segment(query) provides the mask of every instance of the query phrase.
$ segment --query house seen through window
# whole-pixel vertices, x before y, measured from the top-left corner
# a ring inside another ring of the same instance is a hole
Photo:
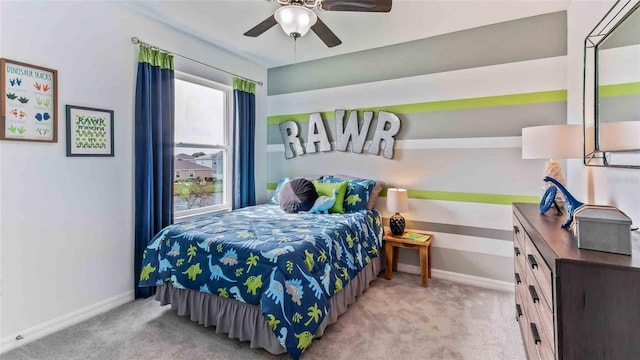
[[[193,76],[177,73],[175,83],[175,115],[174,176],[173,190],[174,202],[174,215],[179,217],[203,212],[230,209],[231,203],[231,130],[232,88]]]

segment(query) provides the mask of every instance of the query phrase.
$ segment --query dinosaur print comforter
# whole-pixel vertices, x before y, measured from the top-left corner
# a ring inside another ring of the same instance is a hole
[[[168,226],[153,238],[144,253],[143,267],[140,277],[140,286],[156,286],[167,282],[178,288],[197,290],[255,305],[260,304],[262,313],[282,345],[295,360],[310,346],[313,336],[329,309],[329,298],[340,291],[361,269],[377,256],[382,243],[383,230],[380,213],[376,210],[339,214],[287,214],[276,205],[267,204],[251,207],[188,222]]]

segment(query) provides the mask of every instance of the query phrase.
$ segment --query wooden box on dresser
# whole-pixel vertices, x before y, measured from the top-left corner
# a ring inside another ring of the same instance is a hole
[[[632,256],[614,254],[578,249],[575,236],[560,227],[567,215],[557,216],[552,209],[545,215],[541,215],[537,204],[513,203],[515,291],[516,316],[519,323],[528,359],[594,360],[599,359],[640,359],[640,245],[636,236],[632,241]]]

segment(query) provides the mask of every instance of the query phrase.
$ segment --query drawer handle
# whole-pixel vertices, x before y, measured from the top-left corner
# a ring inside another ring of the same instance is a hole
[[[517,318],[517,320],[523,315],[521,307],[519,304],[516,304]]]
[[[534,303],[539,302],[539,297],[536,290],[534,286],[530,285],[529,286],[529,291],[532,299]]]
[[[534,256],[532,255],[528,255],[528,260],[530,264],[532,269],[534,269],[538,267],[538,264]]]
[[[531,333],[532,331],[532,336],[534,340],[534,343],[537,344],[541,343],[541,339],[536,325],[535,323],[530,323]]]
[[[515,234],[519,234],[520,232],[519,228],[518,227],[514,225],[513,227],[514,231]]]
[[[518,247],[514,247],[514,251],[516,256],[520,256],[521,253]]]
[[[519,273],[515,273],[515,275],[516,283],[519,284],[521,283],[521,279]]]

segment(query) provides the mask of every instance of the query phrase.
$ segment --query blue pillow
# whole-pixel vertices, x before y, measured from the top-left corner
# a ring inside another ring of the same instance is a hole
[[[282,177],[279,181],[277,186],[269,202],[269,203],[279,205],[279,194],[284,184],[289,181],[293,180],[293,178],[289,177]]]
[[[370,179],[345,179],[334,177],[324,177],[320,179],[321,182],[338,183],[347,180],[347,188],[343,203],[344,211],[347,212],[355,212],[367,209],[367,204],[371,195],[372,191],[375,186],[376,182]]]

